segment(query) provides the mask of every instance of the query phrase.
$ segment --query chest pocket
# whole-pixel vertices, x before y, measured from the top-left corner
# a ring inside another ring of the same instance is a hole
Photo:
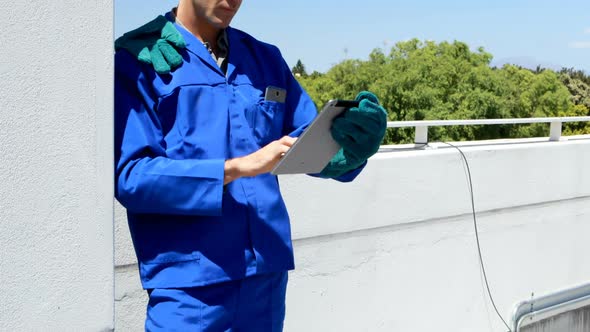
[[[285,105],[286,104],[272,101],[260,101],[259,103],[251,106],[246,109],[245,115],[254,137],[261,147],[281,137],[285,110]]]

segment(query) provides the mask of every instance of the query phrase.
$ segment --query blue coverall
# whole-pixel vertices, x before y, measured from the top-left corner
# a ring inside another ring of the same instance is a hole
[[[177,26],[188,46],[182,53],[184,64],[169,75],[159,75],[150,66],[142,64],[124,50],[115,54],[115,127],[116,197],[127,210],[130,231],[138,261],[142,286],[152,294],[147,314],[149,322],[153,302],[160,303],[162,292],[171,292],[164,297],[174,302],[192,302],[196,294],[212,287],[242,288],[247,286],[234,284],[250,277],[262,281],[251,288],[264,287],[270,282],[281,296],[284,317],[284,290],[287,281],[286,271],[294,268],[289,219],[280,191],[277,177],[270,174],[240,178],[224,186],[224,164],[226,160],[251,154],[272,141],[286,135],[297,137],[318,114],[313,103],[294,78],[277,47],[259,41],[247,34],[231,27],[226,29],[229,46],[227,73],[223,73],[206,48],[195,36]],[[285,89],[288,93],[284,103],[264,100],[264,93],[268,85]],[[363,166],[337,179],[346,182],[355,178]],[[179,315],[171,309],[161,311],[158,315]],[[245,298],[248,306],[255,299]]]

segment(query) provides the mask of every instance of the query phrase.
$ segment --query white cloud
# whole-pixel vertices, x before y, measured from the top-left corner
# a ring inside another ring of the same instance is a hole
[[[574,41],[576,42],[571,42],[569,45],[570,48],[579,49],[590,49],[590,41]]]
[[[585,34],[590,34],[590,26],[588,29],[587,27],[584,31]]]

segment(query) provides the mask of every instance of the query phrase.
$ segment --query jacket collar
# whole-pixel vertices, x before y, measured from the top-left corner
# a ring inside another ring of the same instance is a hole
[[[175,15],[171,12],[166,13],[166,18],[175,25],[176,28],[183,37],[186,43],[186,47],[187,51],[192,53],[198,57],[203,62],[220,75],[229,78],[235,69],[234,61],[232,61],[239,52],[238,48],[241,41],[235,32],[235,30],[230,27],[226,28],[225,31],[228,45],[227,64],[227,74],[224,74],[215,61],[202,41],[175,21]]]

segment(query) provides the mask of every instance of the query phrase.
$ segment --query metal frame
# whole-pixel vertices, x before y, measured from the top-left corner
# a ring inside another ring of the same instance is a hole
[[[543,320],[560,314],[566,312],[574,310],[590,305],[590,283],[589,283],[563,290],[526,301],[521,302],[514,306],[512,317],[512,331],[519,332],[521,328],[539,322]]]
[[[558,141],[561,139],[562,129],[562,124],[568,122],[590,122],[590,116],[584,117],[559,117],[537,118],[522,118],[500,119],[457,120],[436,120],[414,121],[396,121],[387,123],[387,128],[396,128],[415,127],[415,137],[414,141],[417,146],[428,142],[428,127],[437,126],[455,126],[478,125],[518,124],[550,123],[550,132],[549,141]]]

